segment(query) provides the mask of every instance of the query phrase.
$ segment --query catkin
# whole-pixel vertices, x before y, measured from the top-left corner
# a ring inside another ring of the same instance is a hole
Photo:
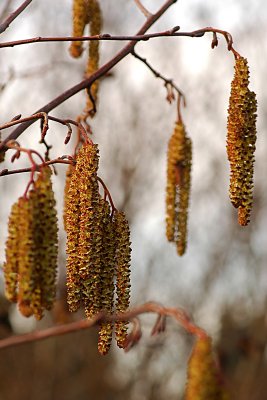
[[[51,180],[51,168],[46,166],[41,168],[40,172],[32,190],[29,192],[28,197],[22,197],[17,201],[12,208],[9,220],[9,233],[6,245],[6,260],[4,266],[6,290],[6,295],[9,300],[17,302],[20,312],[27,317],[34,315],[36,319],[41,319],[44,311],[52,308],[55,299],[56,291],[57,245],[57,219],[55,207],[55,203]]]
[[[93,293],[92,286],[94,282],[95,271],[98,267],[99,262],[99,250],[95,246],[99,241],[99,235],[97,228],[99,217],[98,208],[99,198],[97,178],[98,160],[98,150],[97,145],[89,143],[83,145],[78,152],[76,165],[71,177],[66,206],[67,255],[68,253],[67,266],[67,276],[68,302],[70,311],[75,311],[80,307],[82,303],[85,303],[88,316],[92,316],[91,307],[93,304]]]
[[[73,8],[72,12],[73,26],[72,34],[74,37],[79,36],[77,37],[83,36],[84,31],[85,27],[88,22],[88,0],[73,0]],[[83,45],[81,41],[73,41],[70,46],[69,51],[72,57],[76,58],[80,57],[83,52]]]
[[[112,215],[110,215],[110,208],[109,203],[105,200],[101,198],[101,206],[103,210],[102,217],[102,249],[101,260],[100,283],[100,291],[99,295],[101,300],[101,310],[110,315],[114,310],[114,291],[115,263],[116,241],[116,237],[114,221]],[[114,323],[112,322],[105,322],[100,325],[98,344],[98,349],[101,355],[107,354],[111,344],[113,327]]]
[[[229,398],[225,390],[220,381],[220,377],[214,360],[211,340],[208,336],[204,338],[198,338],[195,344],[188,363],[187,372],[187,383],[185,395],[185,400],[228,400]]]
[[[66,197],[66,212],[67,250],[67,298],[70,311],[75,311],[83,304],[87,318],[91,318],[101,311],[109,315],[113,313],[115,308],[117,312],[125,312],[129,306],[130,292],[130,235],[128,223],[124,214],[110,208],[109,202],[99,194],[97,170],[99,161],[98,149],[97,145],[90,143],[85,143],[80,149],[77,154],[75,167],[71,174],[69,186]],[[113,322],[100,322],[98,349],[101,354],[107,354],[111,344],[113,326]],[[117,344],[122,348],[127,334],[127,322],[117,322],[116,326]],[[115,285],[116,287],[116,306],[114,306],[114,299]]]
[[[168,240],[176,243],[177,252],[179,255],[183,255],[186,249],[187,239],[187,226],[191,179],[192,148],[191,139],[186,134],[184,126],[181,122],[175,124],[175,128],[168,145],[167,162],[167,176],[166,199],[166,235]]]
[[[100,35],[102,26],[102,16],[100,6],[98,0],[88,0],[88,17],[90,25],[90,36]],[[88,59],[85,73],[88,78],[92,74],[98,69],[99,65],[99,46],[100,44],[98,40],[93,41],[89,41],[88,48]],[[93,109],[93,105],[88,92],[86,108],[85,111],[86,116],[94,116]],[[91,85],[90,90],[91,95],[96,103],[97,100],[97,96],[99,84],[98,80]]]
[[[41,172],[38,177],[35,183],[35,189],[33,193],[35,204],[35,234],[36,256],[36,266],[39,270],[39,274],[38,278],[41,296],[41,308],[48,310],[52,309],[56,295],[57,260],[58,252],[58,225],[56,209],[55,208],[56,204],[53,191],[51,178],[52,172],[50,167],[47,166],[42,168]]]
[[[17,292],[18,270],[18,251],[20,239],[20,209],[18,201],[12,207],[8,223],[8,236],[6,244],[6,260],[4,264],[5,293],[6,296],[9,301],[16,302],[17,300]]]
[[[230,164],[230,182],[229,193],[230,199],[234,207],[238,208],[239,220],[240,225],[247,225],[249,221],[253,198],[253,184],[254,162],[254,157],[256,138],[256,119],[257,103],[255,93],[250,91],[248,87],[249,83],[249,73],[247,61],[244,57],[236,58],[234,79],[231,84],[231,91],[228,110],[227,137],[227,153]]]
[[[114,219],[117,246],[116,255],[116,312],[119,313],[124,312],[128,309],[130,300],[130,272],[131,250],[130,234],[129,225],[124,213],[122,212],[115,212]],[[115,323],[116,338],[118,347],[123,348],[124,344],[127,334],[128,322],[119,321]]]

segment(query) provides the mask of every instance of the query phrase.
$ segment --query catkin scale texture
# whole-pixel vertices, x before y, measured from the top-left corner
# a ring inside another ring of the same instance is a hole
[[[188,362],[187,373],[187,385],[184,400],[229,400],[228,396],[220,380],[219,374],[214,359],[211,340],[208,336],[203,338],[197,338],[192,353]]]
[[[42,167],[33,188],[29,193],[27,197],[21,197],[18,201],[12,208],[9,223],[9,234],[6,247],[6,256],[5,269],[6,289],[7,297],[13,301],[17,301],[20,312],[27,317],[34,315],[36,319],[41,319],[45,309],[51,309],[55,300],[56,290],[57,250],[57,219],[55,207],[55,203],[51,180],[51,169],[48,167]],[[15,242],[17,248],[15,255],[14,250]],[[16,256],[16,264],[14,264],[14,256]],[[12,286],[9,284],[11,279]]]
[[[257,103],[255,93],[249,90],[249,72],[246,58],[241,57],[236,59],[235,68],[235,72],[233,80],[231,84],[231,91],[228,112],[227,135],[227,153],[230,164],[230,180],[229,193],[230,199],[234,207],[238,208],[238,218],[240,225],[244,226],[248,224],[252,207],[253,195],[254,156],[256,139],[256,119]]]
[[[191,176],[192,147],[191,140],[186,134],[184,126],[181,122],[176,123],[174,131],[169,141],[167,157],[167,175],[166,198],[166,234],[168,241],[176,243],[177,252],[179,255],[183,255],[186,249],[187,237],[187,229],[188,211],[190,194]]]
[[[128,222],[124,213],[122,212],[116,212],[114,216],[114,221],[115,227],[117,248],[116,251],[116,313],[124,312],[128,309],[130,300],[130,270],[131,252],[130,231]],[[118,347],[123,348],[126,337],[127,336],[128,322],[119,321],[115,323],[116,338]]]
[[[93,36],[101,34],[102,24],[102,16],[100,6],[98,0],[88,0],[88,18],[90,25],[90,35]],[[99,67],[99,51],[100,41],[89,41],[88,46],[88,59],[85,73],[88,77],[96,71]],[[97,96],[99,84],[98,80],[92,84],[90,88],[90,92],[95,102],[97,101]],[[93,105],[88,93],[87,102],[85,112],[88,115],[93,116]]]

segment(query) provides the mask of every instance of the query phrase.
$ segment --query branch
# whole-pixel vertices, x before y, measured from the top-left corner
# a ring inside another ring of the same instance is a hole
[[[44,112],[48,113],[55,108],[77,93],[86,88],[91,86],[94,81],[95,81],[112,69],[112,68],[130,53],[134,48],[137,42],[136,40],[132,40],[120,51],[109,61],[100,68],[88,78],[85,79],[78,84],[72,87],[38,110],[37,112]],[[148,19],[138,32],[137,35],[143,35],[165,12],[168,8],[174,4],[178,0],[167,0],[163,6],[154,14]],[[5,141],[5,143],[10,140],[16,139],[30,126],[32,122],[30,121],[21,125],[13,131]]]
[[[231,36],[229,32],[210,27],[208,27],[193,31],[189,32],[176,32],[180,28],[176,26],[172,29],[160,32],[153,33],[147,34],[141,34],[140,31],[135,35],[111,35],[106,33],[98,35],[90,36],[78,36],[74,37],[70,36],[58,37],[37,37],[6,42],[0,43],[0,48],[15,47],[21,45],[25,45],[37,43],[56,42],[94,41],[136,41],[147,41],[151,39],[163,37],[203,37],[205,33],[210,32],[217,32],[223,35],[226,39],[228,43]],[[154,14],[149,18],[147,22],[149,22],[156,14]]]
[[[140,0],[134,0],[138,8],[139,8],[146,18],[148,18],[152,15],[143,5]]]
[[[43,162],[43,163],[38,165],[37,163],[35,166],[35,170],[38,171],[39,171],[41,167],[45,165],[62,164],[73,164],[74,162],[71,158],[70,156],[65,155],[55,159]],[[0,177],[3,176],[12,175],[22,173],[31,172],[32,170],[32,168],[31,167],[27,167],[25,168],[10,170],[6,169],[6,168],[1,171],[0,172]]]
[[[33,0],[25,0],[18,8],[18,9],[11,13],[0,25],[0,34],[4,32],[10,25],[25,9],[32,1]]]
[[[147,61],[146,59],[140,56],[133,50],[132,53],[133,56],[145,64],[150,70],[154,75],[155,77],[160,79],[164,81],[165,82],[165,86],[167,89],[168,91],[168,86],[172,87],[177,93],[177,94],[183,98],[185,103],[185,97],[182,91],[174,84],[172,79],[168,79],[166,78],[152,67]],[[168,101],[172,102],[171,101],[171,98],[170,100],[168,95],[167,97]]]
[[[46,339],[52,337],[58,336],[90,328],[98,325],[103,322],[120,321],[127,321],[135,319],[138,315],[149,313],[154,313],[158,315],[155,325],[152,330],[152,336],[164,329],[164,323],[160,322],[163,316],[167,317],[168,316],[176,320],[188,333],[201,337],[207,337],[207,333],[202,329],[193,323],[193,322],[185,312],[185,311],[179,308],[166,308],[154,302],[150,302],[134,308],[128,312],[111,315],[100,313],[88,320],[82,320],[67,324],[56,326],[40,331],[36,331],[26,334],[14,336],[1,340],[0,341],[0,349]]]

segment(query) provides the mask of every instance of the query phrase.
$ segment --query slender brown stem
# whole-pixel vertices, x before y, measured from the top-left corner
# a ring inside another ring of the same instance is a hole
[[[86,88],[91,86],[93,82],[103,76],[109,71],[124,58],[133,50],[137,42],[136,40],[132,40],[110,60],[89,77],[85,79],[78,84],[72,87],[41,108],[36,112],[44,112],[48,113],[55,108],[77,93]],[[142,35],[164,14],[168,8],[178,1],[176,0],[167,0],[161,8],[147,20],[137,33],[137,36]],[[17,139],[32,123],[32,121],[28,121],[16,128],[9,136],[5,141],[5,142],[12,139]]]
[[[160,79],[164,81],[166,87],[170,86],[177,92],[178,96],[179,96],[185,99],[185,97],[182,91],[178,88],[176,84],[174,84],[172,79],[168,79],[166,78],[160,73],[151,66],[146,59],[142,57],[135,52],[135,50],[133,50],[132,53],[133,56],[145,64],[150,70],[154,75],[155,77]]]
[[[32,1],[33,0],[25,0],[22,4],[3,21],[0,25],[0,34],[4,32],[10,25],[25,9]]]
[[[106,185],[103,180],[99,177],[97,177],[97,180],[100,182],[104,189],[105,194],[109,199],[112,210],[112,214],[115,210],[116,212],[116,208],[115,206],[111,195]]]
[[[144,15],[147,19],[148,18],[152,15],[144,6],[140,0],[134,0],[137,6]]]
[[[179,308],[167,308],[154,302],[150,302],[144,304],[124,313],[109,315],[102,313],[95,315],[92,319],[79,321],[63,325],[53,327],[39,331],[35,331],[27,334],[12,336],[6,339],[0,340],[0,349],[46,339],[52,337],[58,336],[93,327],[98,325],[102,322],[119,321],[127,321],[132,320],[141,314],[154,313],[160,316],[167,316],[171,317],[179,323],[188,333],[201,337],[207,337],[207,333],[202,329],[196,325],[194,323],[185,312],[185,311]],[[155,329],[152,329],[152,333],[154,333]],[[158,322],[157,318],[156,325]]]
[[[65,155],[67,156],[59,157],[59,158],[43,162],[42,164],[36,164],[35,169],[37,172],[42,166],[46,165],[61,164],[73,164],[74,162],[73,160],[69,159],[69,156]],[[31,172],[32,170],[31,166],[30,167],[24,168],[12,170],[4,169],[1,171],[0,172],[0,177],[3,176],[12,175],[22,173]]]

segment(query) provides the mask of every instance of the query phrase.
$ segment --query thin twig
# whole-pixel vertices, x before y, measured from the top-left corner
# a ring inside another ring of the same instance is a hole
[[[149,12],[144,6],[141,2],[140,0],[134,0],[137,6],[147,19],[148,18],[152,15],[153,14]]]
[[[109,71],[124,58],[133,50],[136,44],[136,40],[133,40],[124,47],[110,60],[89,77],[69,89],[60,95],[37,111],[38,112],[42,111],[48,113],[71,97],[87,87],[91,86],[93,82],[103,76]],[[149,18],[137,33],[137,35],[142,35],[166,12],[168,8],[172,6],[178,0],[167,0],[161,8],[154,14]],[[16,139],[30,126],[32,122],[28,121],[16,128],[9,136],[6,140]]]
[[[178,94],[178,96],[181,96],[184,100],[185,98],[185,97],[182,91],[178,88],[176,84],[174,84],[172,79],[168,79],[166,78],[160,73],[151,66],[147,61],[147,60],[136,53],[134,49],[132,52],[132,54],[133,56],[145,64],[150,70],[154,75],[155,77],[160,79],[164,81],[165,82],[165,86],[168,90],[168,86],[171,86]]]
[[[0,43],[0,48],[13,47],[21,45],[31,44],[35,43],[56,42],[64,42],[87,41],[136,41],[134,42],[143,41],[147,41],[151,39],[165,37],[190,37],[195,38],[202,37],[209,32],[222,34],[225,38],[227,42],[229,50],[232,50],[232,45],[233,41],[230,33],[216,28],[208,27],[192,31],[186,32],[181,31],[177,32],[179,27],[175,27],[165,31],[146,34],[140,33],[140,31],[135,35],[117,35],[103,34],[91,36],[79,36],[73,37],[69,36],[61,37],[37,37],[6,42]],[[153,14],[148,20],[148,21],[152,19],[157,14]]]
[[[22,4],[3,21],[0,25],[0,34],[4,32],[10,25],[25,9],[32,1],[33,0],[25,0]]]
[[[68,158],[70,157],[66,155],[66,156],[59,157],[55,159],[47,161],[46,161],[41,164],[36,165],[36,171],[39,171],[41,167],[45,165],[62,164],[74,164],[74,161]],[[10,170],[6,169],[6,168],[1,171],[0,172],[0,177],[3,176],[12,175],[22,173],[31,172],[32,170],[32,168],[28,167],[26,168],[25,168]],[[67,158],[66,160],[64,159]]]
[[[118,314],[110,315],[100,313],[88,320],[82,320],[67,324],[56,326],[50,328],[21,335],[12,336],[6,339],[0,340],[0,349],[11,347],[27,343],[41,340],[74,332],[90,328],[98,325],[103,322],[120,321],[127,321],[132,320],[141,314],[154,313],[160,316],[167,316],[171,317],[175,320],[190,334],[200,337],[207,337],[207,333],[202,329],[196,325],[194,323],[185,312],[185,311],[179,308],[170,308],[164,307],[154,302],[150,302],[142,305],[138,306],[127,312]],[[154,332],[153,328],[151,332]],[[158,322],[158,317],[156,323]]]

